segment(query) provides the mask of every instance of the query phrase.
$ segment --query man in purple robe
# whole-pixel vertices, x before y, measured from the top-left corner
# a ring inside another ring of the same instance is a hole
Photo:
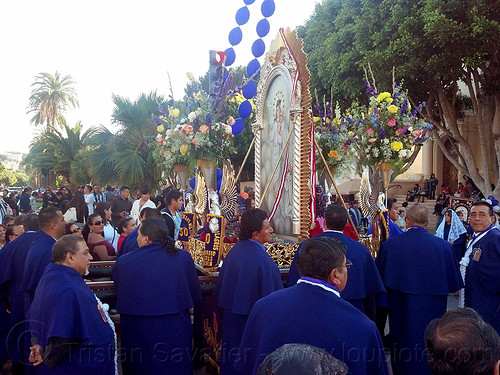
[[[47,207],[40,211],[38,219],[38,224],[41,232],[31,244],[29,249],[24,268],[23,279],[19,290],[25,293],[25,311],[28,311],[34,296],[37,285],[43,274],[46,266],[51,263],[52,248],[56,241],[65,234],[65,221],[62,213],[60,209],[56,207]]]
[[[28,354],[24,355],[20,353],[22,349],[19,344],[23,342],[21,337],[26,330],[24,324],[25,319],[24,300],[24,292],[20,291],[20,287],[23,277],[24,267],[28,251],[31,244],[41,232],[38,229],[38,215],[34,214],[16,216],[16,223],[21,223],[24,225],[26,232],[13,241],[9,242],[0,253],[0,285],[4,294],[4,299],[10,313],[9,317],[12,329],[9,334],[8,347],[12,361],[13,373],[23,373],[24,366]]]
[[[35,296],[27,315],[32,336],[32,345],[29,361],[38,368],[37,374],[115,375],[114,334],[109,322],[109,318],[94,294],[86,284],[82,277],[88,273],[89,262],[92,258],[87,245],[81,236],[65,235],[59,239],[53,247],[51,258],[52,262],[46,268],[36,290]]]
[[[461,269],[465,276],[465,306],[470,307],[477,311],[486,322],[492,325],[495,330],[500,334],[500,279],[499,275],[500,259],[500,232],[495,226],[495,219],[492,207],[486,202],[477,202],[472,205],[470,216],[470,225],[474,231],[474,235],[469,242],[466,253],[461,262]]]
[[[295,286],[272,293],[256,302],[251,312],[246,325],[234,367],[245,374],[255,374],[265,357],[284,344],[293,343],[301,343],[311,345],[325,350],[336,358],[346,363],[349,369],[349,374],[357,374],[384,375],[389,374],[386,357],[381,339],[375,324],[356,308],[341,298],[339,293],[345,288],[348,278],[348,268],[352,264],[345,258],[345,246],[337,239],[325,237],[316,237],[304,241],[297,262],[301,277]]]
[[[423,339],[425,330],[430,321],[443,315],[446,311],[448,294],[459,290],[463,285],[454,253],[450,244],[442,239],[432,235],[425,229],[428,224],[428,211],[425,206],[415,205],[408,209],[406,219],[407,231],[396,237],[390,238],[381,245],[376,262],[388,294],[388,301],[391,355],[392,370],[394,375],[419,375],[430,374],[426,359]]]
[[[265,211],[258,209],[250,209],[243,214],[241,220],[240,239],[228,254],[225,259],[217,280],[215,294],[218,298],[218,307],[224,310],[222,333],[221,375],[234,374],[233,363],[236,356],[245,325],[253,305],[259,299],[283,287],[278,267],[274,261],[269,257],[263,244],[270,241],[270,236],[273,232]]]
[[[343,231],[348,219],[348,214],[344,206],[332,204],[327,207],[325,214],[326,231],[317,235],[313,238],[323,237],[338,238],[345,246],[346,258],[350,260],[353,264],[352,268],[349,272],[349,278],[346,287],[341,293],[341,297],[349,302],[361,311],[366,313],[373,320],[375,319],[373,312],[365,311],[364,305],[369,302],[368,297],[383,294],[386,292],[372,256],[369,251],[365,246],[343,234]],[[297,265],[297,262],[301,248],[300,246],[296,253],[292,263],[287,281],[287,286],[293,286],[300,277]]]

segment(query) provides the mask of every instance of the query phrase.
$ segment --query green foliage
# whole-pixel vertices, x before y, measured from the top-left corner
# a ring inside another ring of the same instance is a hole
[[[73,87],[75,83],[70,75],[62,77],[58,71],[53,75],[46,73],[41,73],[35,76],[35,82],[31,85],[33,88],[29,101],[29,109],[28,113],[33,112],[34,114],[30,122],[36,125],[41,125],[45,124],[50,129],[55,128],[56,124],[62,129],[66,123],[63,114],[69,106],[76,107],[80,104],[77,99],[76,92]]]
[[[17,179],[15,173],[6,169],[4,165],[0,161],[0,185],[5,186],[16,186]]]
[[[113,122],[120,127],[115,135],[104,127],[100,127],[89,141],[92,151],[87,154],[92,178],[95,182],[103,184],[113,181],[123,184],[136,185],[146,185],[153,184],[160,179],[160,171],[153,159],[152,150],[149,144],[153,141],[156,134],[156,125],[151,115],[157,112],[158,106],[164,102],[163,97],[159,96],[154,92],[147,94],[141,94],[135,102],[117,95],[113,95],[113,100],[115,105],[112,116]]]
[[[88,177],[88,166],[82,160],[80,154],[89,145],[89,141],[96,132],[96,128],[91,128],[82,133],[82,127],[81,123],[77,123],[73,128],[63,124],[64,135],[61,131],[54,129],[46,129],[33,140],[30,146],[30,151],[23,161],[23,164],[34,170],[49,169],[57,175],[62,176],[70,184],[80,184],[89,182],[89,178],[82,179],[82,176]],[[74,171],[78,171],[79,178],[74,178]]]

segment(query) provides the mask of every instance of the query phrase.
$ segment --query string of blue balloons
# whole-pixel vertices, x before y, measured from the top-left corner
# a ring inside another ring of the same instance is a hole
[[[258,37],[253,43],[251,49],[254,58],[247,64],[246,71],[248,77],[258,78],[261,65],[257,59],[265,53],[265,43],[262,38],[268,35],[270,28],[268,18],[274,14],[275,10],[275,5],[274,0],[264,0],[261,5],[261,13],[263,17],[256,25],[256,32]],[[249,5],[253,4],[256,0],[243,0],[245,5],[236,11],[235,19],[238,26],[234,28],[229,32],[228,39],[231,46],[225,50],[226,56],[225,66],[230,66],[235,62],[236,54],[233,47],[237,45],[242,41],[243,33],[240,27],[247,23],[250,17]],[[249,80],[247,84],[242,89],[242,93],[246,100],[241,103],[238,108],[238,113],[240,118],[235,119],[235,123],[232,127],[232,131],[234,135],[240,134],[244,128],[244,120],[252,115],[252,106],[249,100],[253,98],[257,92],[257,85],[255,80]]]

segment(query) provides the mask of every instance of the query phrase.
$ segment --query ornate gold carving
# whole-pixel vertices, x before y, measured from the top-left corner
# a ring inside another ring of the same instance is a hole
[[[285,269],[290,268],[294,255],[298,248],[299,244],[297,243],[274,243],[270,244],[265,244],[266,250],[271,258],[275,261],[279,268]],[[202,264],[203,256],[205,249],[205,243],[197,239],[191,239],[188,241],[183,243],[184,249],[190,253],[195,263]],[[223,243],[222,258],[223,260],[234,245],[233,243]],[[216,267],[206,270],[211,272],[215,271]]]

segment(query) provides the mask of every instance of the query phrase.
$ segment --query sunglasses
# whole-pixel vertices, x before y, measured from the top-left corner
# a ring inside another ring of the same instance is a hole
[[[81,231],[81,229],[77,227],[77,228],[71,231],[72,234],[75,234]]]
[[[100,225],[104,224],[104,221],[100,220],[102,221],[97,221],[91,224],[92,225]]]

